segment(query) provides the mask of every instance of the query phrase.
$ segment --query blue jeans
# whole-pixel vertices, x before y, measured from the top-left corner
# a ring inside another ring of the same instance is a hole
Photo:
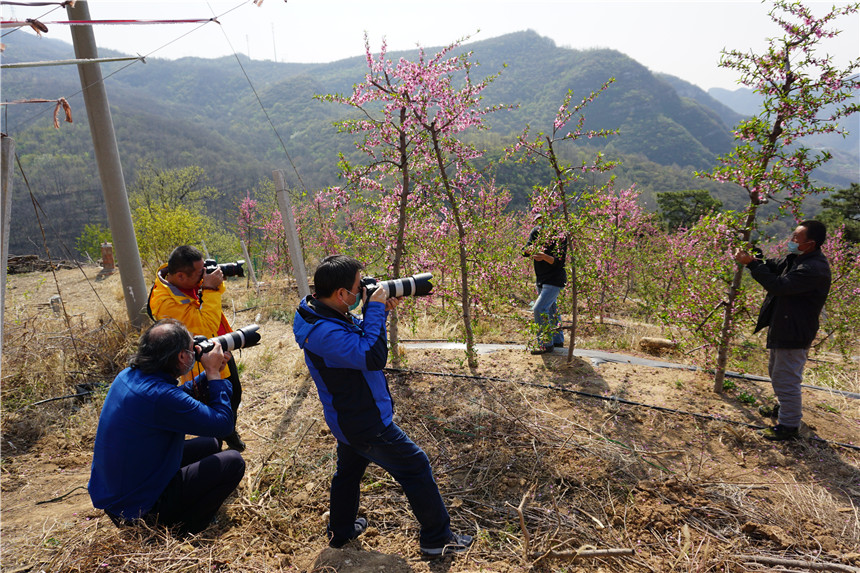
[[[557,300],[562,287],[537,284],[538,296],[533,309],[535,322],[538,327],[537,341],[539,346],[546,348],[556,344],[563,345],[564,341],[563,332],[559,329],[560,315],[558,311]]]
[[[420,545],[433,546],[445,543],[451,536],[450,518],[433,477],[428,457],[396,424],[392,423],[376,437],[356,444],[337,443],[337,469],[331,484],[329,533],[339,539],[347,539],[352,536],[359,506],[361,480],[369,463],[373,462],[388,472],[401,486],[420,525]]]

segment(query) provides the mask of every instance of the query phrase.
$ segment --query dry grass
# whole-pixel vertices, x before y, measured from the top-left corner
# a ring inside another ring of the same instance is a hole
[[[596,393],[614,393],[688,410],[741,413],[730,397],[714,397],[707,378],[686,371],[663,378],[651,370],[594,369],[587,362],[535,357],[506,351],[484,360],[475,372],[463,370],[461,352],[403,350],[408,365],[417,370],[475,374],[509,381],[406,374],[391,375],[389,382],[398,407],[398,422],[428,454],[457,529],[477,534],[469,557],[426,562],[418,556],[416,523],[397,484],[376,467],[362,481],[362,511],[372,526],[350,552],[326,552],[323,534],[334,462],[334,441],[323,422],[315,390],[290,332],[294,293],[289,285],[270,283],[259,293],[231,284],[228,316],[237,327],[259,320],[265,343],[240,355],[244,393],[239,426],[248,445],[246,477],[211,527],[199,535],[181,539],[160,528],[119,528],[81,499],[73,516],[66,500],[39,506],[55,512],[34,523],[26,536],[11,528],[9,506],[4,507],[3,570],[156,572],[201,571],[346,571],[343,560],[351,558],[354,570],[419,571],[713,571],[758,570],[738,554],[796,555],[860,567],[859,454],[810,441],[782,447],[763,443],[748,429],[528,386],[530,382]],[[19,451],[3,450],[3,504],[15,499],[14,513],[33,511],[31,502],[55,496],[38,483],[43,476],[26,469],[54,455],[75,476],[56,486],[62,494],[85,479],[101,398],[82,403],[71,399],[28,408],[31,402],[71,391],[81,378],[109,377],[122,366],[137,334],[78,318],[70,332],[59,319],[22,308],[8,333],[16,347],[3,357],[3,438]],[[658,328],[627,321],[623,324],[581,323],[582,343],[592,348],[634,350],[641,335],[661,335]],[[840,423],[857,425],[857,403],[838,394],[820,394],[821,407],[806,403],[820,421],[819,434],[827,435]],[[424,310],[400,327],[402,339],[449,339],[457,335],[459,324]],[[529,313],[520,308],[480,329],[482,343],[520,339]],[[857,389],[857,369],[823,363],[810,366],[810,383]],[[636,549],[633,556],[570,559],[562,554],[586,547]],[[73,352],[70,339],[89,339]],[[644,393],[664,386],[670,390],[656,396]],[[680,391],[667,381],[678,379]]]

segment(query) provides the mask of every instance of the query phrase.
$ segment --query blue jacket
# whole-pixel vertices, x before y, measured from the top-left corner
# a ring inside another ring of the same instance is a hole
[[[202,403],[190,394],[196,385],[206,383],[205,374],[200,374],[195,380],[178,387],[176,379],[164,373],[146,374],[135,368],[126,368],[113,381],[106,397],[98,423],[91,474],[88,489],[94,506],[128,519],[140,517],[149,511],[180,467],[186,433],[201,436],[224,436],[233,430],[233,416],[230,404],[232,388],[228,380],[208,380],[209,405]]]
[[[363,320],[351,315],[347,317],[310,296],[301,301],[294,318],[293,327],[296,342],[304,351],[306,364],[316,385],[326,421],[333,434],[338,440],[348,444],[355,444],[379,434],[392,423],[393,405],[386,379],[382,371],[387,361],[388,352],[385,326],[386,316],[385,305],[380,302],[369,302],[366,306]]]

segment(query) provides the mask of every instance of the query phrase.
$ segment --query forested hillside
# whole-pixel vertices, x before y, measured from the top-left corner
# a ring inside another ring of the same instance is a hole
[[[338,133],[332,123],[347,116],[348,109],[313,99],[318,94],[349,92],[353,84],[364,79],[365,61],[361,56],[327,64],[298,64],[252,61],[240,56],[208,60],[193,58],[169,61],[148,57],[146,63],[112,63],[102,65],[126,179],[130,189],[141,166],[169,169],[196,165],[205,171],[209,184],[222,193],[209,204],[210,214],[227,226],[234,223],[236,204],[275,169],[284,169],[291,187],[309,193],[339,183],[337,171],[338,152],[357,159],[349,136]],[[732,145],[730,126],[740,116],[701,90],[677,78],[654,74],[625,54],[605,49],[581,51],[563,48],[533,32],[521,32],[470,44],[477,63],[476,78],[502,72],[485,93],[486,104],[516,104],[518,108],[494,114],[489,120],[490,130],[470,135],[479,147],[488,149],[485,157],[498,185],[512,190],[512,208],[525,206],[530,187],[546,181],[548,173],[517,164],[495,164],[505,148],[529,124],[533,132],[549,130],[561,100],[570,88],[579,99],[613,76],[617,81],[588,109],[586,129],[618,129],[620,134],[598,144],[608,157],[623,160],[615,173],[623,184],[636,183],[647,206],[654,209],[654,192],[705,188],[731,209],[744,199],[714,183],[693,178],[692,171],[709,169]],[[2,100],[67,97],[76,123],[52,128],[53,104],[6,105],[1,128],[13,138],[27,179],[53,230],[52,250],[58,251],[60,240],[71,246],[85,223],[106,220],[77,71],[74,66],[4,70]],[[12,253],[43,252],[42,239],[24,180],[15,170]],[[71,44],[20,32],[5,39],[4,62],[52,60],[74,57]],[[856,178],[856,158],[842,154],[821,177],[845,187]],[[393,57],[415,58],[416,52],[392,53]],[[121,55],[104,49],[101,56]]]

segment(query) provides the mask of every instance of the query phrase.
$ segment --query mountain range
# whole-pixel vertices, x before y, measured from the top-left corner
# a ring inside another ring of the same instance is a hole
[[[162,169],[198,165],[206,171],[209,184],[223,191],[222,199],[209,210],[233,216],[236,203],[276,169],[284,169],[291,187],[308,192],[338,183],[337,170],[338,152],[360,161],[349,136],[337,133],[332,123],[349,115],[349,108],[312,99],[316,94],[351,93],[352,85],[363,80],[367,64],[362,56],[320,65],[253,61],[241,55],[214,59],[185,58],[176,60],[146,58],[146,62],[101,64],[127,183],[133,182],[137,170],[146,163]],[[469,44],[479,77],[502,72],[484,93],[485,104],[518,104],[518,108],[488,115],[489,130],[469,137],[493,159],[529,124],[533,133],[550,130],[559,105],[570,88],[576,102],[613,76],[617,81],[586,109],[586,129],[617,129],[621,133],[589,151],[600,150],[623,163],[616,171],[620,184],[637,184],[646,205],[654,208],[654,192],[705,187],[728,207],[740,207],[746,198],[726,187],[692,177],[693,170],[708,170],[733,144],[731,128],[747,114],[756,95],[747,91],[703,90],[677,77],[653,73],[630,57],[610,49],[578,50],[557,47],[554,42],[529,30]],[[5,102],[33,98],[68,98],[76,123],[53,129],[50,104],[6,105],[1,129],[13,137],[29,182],[41,195],[41,209],[63,219],[58,232],[68,238],[77,236],[85,223],[106,219],[75,65],[2,70],[2,98]],[[4,39],[3,63],[59,60],[75,57],[71,44],[22,32]],[[29,252],[42,243],[22,177],[16,173],[12,210],[23,215],[14,217],[11,252]],[[831,144],[836,159],[816,175],[832,185],[845,186],[858,180],[858,138]],[[524,206],[529,188],[546,180],[544,171],[504,163],[495,173],[496,182],[511,189],[514,206]],[[417,52],[394,52],[389,57],[415,59]],[[102,57],[126,55],[112,50],[99,50]]]

